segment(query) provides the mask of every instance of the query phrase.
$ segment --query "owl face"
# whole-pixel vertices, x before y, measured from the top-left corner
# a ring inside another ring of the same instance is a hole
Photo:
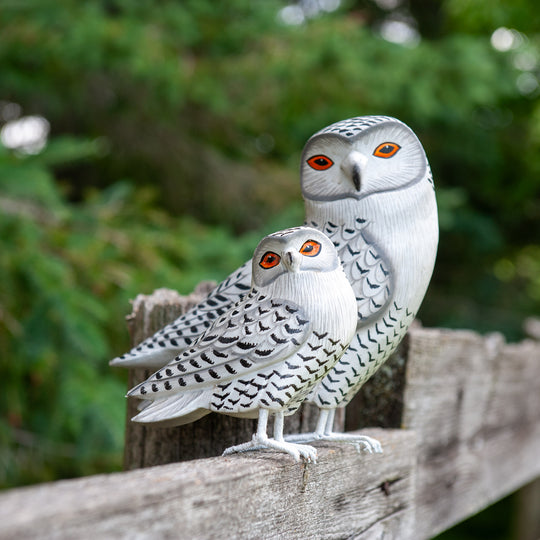
[[[401,189],[419,181],[427,175],[427,159],[422,146],[413,131],[398,120],[388,117],[358,117],[333,124],[314,135],[308,141],[303,152],[301,170],[302,191],[305,198],[320,201],[329,201],[347,198],[361,199],[371,194]],[[372,118],[381,118],[374,122]]]
[[[253,260],[253,282],[255,286],[262,287],[267,286],[281,276],[288,273],[313,272],[327,272],[335,270],[340,264],[336,249],[327,236],[315,229],[308,227],[299,227],[278,232],[263,238],[255,250]]]

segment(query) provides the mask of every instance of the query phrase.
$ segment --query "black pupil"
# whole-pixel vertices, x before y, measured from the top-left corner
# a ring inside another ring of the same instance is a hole
[[[315,161],[316,164],[320,166],[324,166],[328,164],[328,163],[327,159],[323,158],[317,158]]]
[[[276,259],[275,256],[271,255],[267,255],[266,260],[265,262],[269,264],[273,263],[275,260]]]
[[[313,251],[313,245],[311,244],[306,244],[303,251],[305,252],[309,252]]]
[[[387,154],[392,152],[393,148],[394,147],[390,145],[386,145],[381,149],[381,153],[383,153]]]

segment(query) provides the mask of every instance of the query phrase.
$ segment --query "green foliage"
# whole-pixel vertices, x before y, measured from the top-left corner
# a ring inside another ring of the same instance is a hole
[[[450,28],[457,27],[462,31],[473,33],[492,33],[496,28],[503,27],[516,28],[524,32],[537,33],[539,29],[537,16],[534,11],[534,4],[527,0],[493,0],[489,2],[471,2],[467,0],[446,0],[446,12],[448,16],[447,24]]]
[[[220,3],[203,0],[152,3],[128,0],[111,2],[29,2],[18,8],[6,8],[4,15],[8,29],[0,40],[0,59],[3,68],[4,98],[23,104],[27,112],[38,112],[51,120],[55,131],[107,137],[112,151],[91,169],[78,166],[76,191],[81,184],[106,185],[125,175],[141,184],[158,177],[167,207],[217,222],[225,219],[239,230],[265,225],[260,212],[284,207],[291,198],[291,190],[276,190],[259,197],[260,184],[275,183],[277,172],[260,163],[265,156],[296,169],[299,153],[307,138],[322,126],[348,116],[377,113],[392,114],[411,124],[425,142],[435,141],[431,155],[439,178],[466,178],[465,170],[487,185],[504,185],[503,153],[496,126],[481,126],[487,115],[497,116],[499,106],[520,97],[515,86],[516,72],[508,58],[491,48],[489,40],[461,34],[449,35],[436,41],[423,41],[413,50],[373,36],[373,29],[344,13],[315,18],[302,27],[279,25],[276,15],[283,3],[269,0],[256,6],[248,0]],[[257,181],[242,193],[244,212],[222,212],[237,202],[237,187],[245,183],[239,161],[257,162]],[[269,141],[261,152],[260,136]],[[524,142],[524,131],[515,142]]]
[[[202,279],[220,279],[229,271],[248,258],[256,242],[253,236],[235,241],[224,228],[208,228],[189,219],[176,220],[156,208],[152,192],[149,188],[136,191],[127,183],[120,183],[100,192],[92,191],[79,203],[69,203],[61,193],[48,164],[89,157],[99,152],[99,144],[64,139],[54,141],[38,156],[19,156],[3,150],[0,159],[0,235],[3,244],[0,262],[0,370],[4,390],[0,398],[1,486],[53,479],[58,476],[79,475],[119,466],[123,440],[125,380],[108,367],[108,360],[128,348],[124,317],[128,308],[128,300],[140,292],[150,292],[158,286],[168,286],[187,292]]]

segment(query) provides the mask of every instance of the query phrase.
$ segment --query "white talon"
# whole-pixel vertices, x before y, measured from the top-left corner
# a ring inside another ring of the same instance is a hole
[[[346,433],[336,433],[332,431],[335,413],[335,409],[321,409],[317,425],[316,431],[310,433],[286,435],[285,440],[291,442],[302,442],[319,441],[342,442],[348,443],[354,445],[359,454],[362,450],[368,453],[383,453],[382,447],[379,441],[371,437],[364,435],[358,435]]]
[[[257,431],[253,436],[251,441],[230,447],[225,450],[222,455],[229,455],[233,453],[238,453],[266,449],[271,449],[286,453],[292,456],[295,461],[299,462],[301,458],[308,463],[316,463],[317,457],[317,450],[313,447],[306,445],[288,442],[283,439],[283,413],[279,412],[275,414],[274,431],[274,438],[268,438],[266,431],[268,416],[268,410],[260,409]]]

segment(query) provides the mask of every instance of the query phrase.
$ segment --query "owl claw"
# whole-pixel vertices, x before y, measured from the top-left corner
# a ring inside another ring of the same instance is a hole
[[[310,433],[300,434],[294,434],[285,436],[285,440],[289,442],[304,442],[317,441],[344,442],[353,445],[359,454],[362,450],[368,453],[383,453],[382,446],[379,441],[369,436],[330,432],[322,434],[315,432]]]
[[[354,445],[358,453],[359,453],[363,450],[369,453],[383,453],[382,446],[379,441],[373,438],[366,436],[356,436],[355,440],[353,439],[349,441],[345,440],[344,442],[348,442]],[[339,439],[339,433],[338,435],[338,441]]]
[[[296,444],[282,440],[281,441],[265,437],[261,437],[255,434],[251,441],[238,445],[227,448],[223,453],[223,456],[232,454],[258,450],[271,449],[286,453],[292,456],[297,463],[302,459],[308,463],[316,463],[317,459],[317,450],[313,447],[306,445]]]

